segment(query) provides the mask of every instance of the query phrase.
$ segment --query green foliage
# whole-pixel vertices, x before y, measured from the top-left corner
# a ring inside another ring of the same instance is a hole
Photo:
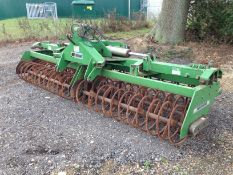
[[[49,19],[38,19],[30,20],[26,18],[21,18],[4,20],[0,21],[0,42],[4,41],[25,40],[44,39],[48,40],[52,38],[57,38],[60,40],[66,40],[66,34],[70,32],[70,28],[73,23],[84,23],[92,25],[97,27],[105,33],[110,33],[110,35],[120,35],[116,32],[125,32],[125,35],[131,35],[135,33],[135,37],[141,34],[136,31],[132,33],[128,31],[135,30],[142,31],[143,34],[148,31],[151,25],[149,21],[145,20],[144,15],[140,13],[136,13],[132,15],[132,20],[129,20],[126,18],[116,16],[116,14],[112,13],[105,17],[107,18],[93,19],[82,19],[82,20],[67,18],[62,18],[57,20]]]
[[[151,167],[152,166],[150,161],[146,160],[148,161],[145,161],[143,165],[144,169],[149,170]]]
[[[134,30],[144,28],[149,28],[150,26],[150,25],[149,21],[145,20],[145,15],[142,13],[133,13],[132,18],[133,19],[129,20],[127,18],[120,16],[117,15],[116,12],[112,11],[114,12],[109,13],[105,18],[101,19],[97,25],[103,32],[120,32]]]
[[[233,43],[233,0],[191,0],[190,9],[188,17],[188,27],[187,25],[188,33],[191,34],[197,37],[197,40],[198,39],[215,38],[219,41],[225,41],[223,42]]]

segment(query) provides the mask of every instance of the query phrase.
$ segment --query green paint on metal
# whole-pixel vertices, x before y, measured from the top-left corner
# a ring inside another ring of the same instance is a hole
[[[118,42],[91,40],[80,37],[78,33],[74,32],[72,37],[68,37],[71,42],[68,46],[58,44],[54,44],[46,42],[38,43],[35,45],[43,49],[39,51],[25,51],[22,57],[22,60],[29,61],[36,59],[40,59],[52,63],[56,64],[56,70],[60,72],[64,71],[68,67],[76,70],[76,71],[71,81],[71,87],[73,87],[77,81],[84,79],[92,82],[96,77],[101,76],[126,82],[154,89],[156,89],[170,93],[189,97],[190,102],[180,133],[180,138],[184,138],[188,134],[190,125],[198,119],[208,114],[209,110],[215,99],[215,97],[219,95],[221,91],[220,85],[218,80],[222,75],[222,70],[203,65],[198,65],[194,64],[190,65],[182,65],[160,62],[153,59],[149,55],[143,59],[135,58],[116,57],[112,55],[106,46],[115,46],[124,48],[128,48],[124,43]]]
[[[31,51],[25,51],[22,56],[21,59],[22,60],[26,61],[30,61],[34,59],[32,56]],[[49,60],[49,62],[50,62],[50,61]]]
[[[90,4],[92,5],[92,10],[90,10],[90,7],[85,7],[89,9],[87,9],[81,13],[82,14],[76,12],[78,12],[77,10],[78,4],[74,5],[76,4],[71,5],[74,0],[53,0],[53,2],[57,3],[58,18],[59,17],[79,17],[83,18],[88,16],[87,13],[92,12],[95,16],[92,17],[98,18],[102,18],[106,16],[106,14],[111,13],[109,12],[115,11],[117,15],[122,16],[128,16],[128,3],[124,0],[111,0],[111,4],[109,0],[94,0],[94,5]],[[13,18],[27,16],[26,13],[26,3],[42,3],[47,2],[44,0],[1,0],[0,13],[0,20],[3,19]],[[140,9],[140,0],[131,0],[131,12],[138,12]]]
[[[71,81],[70,85],[70,89],[72,89],[72,88],[78,80],[80,80],[84,78],[84,75],[86,68],[85,66],[78,66],[78,67]]]
[[[92,0],[73,0],[72,3],[72,5],[93,5],[96,3]]]
[[[26,53],[26,57],[25,58],[23,53],[22,60],[28,61],[29,59],[28,55],[30,54],[30,60],[32,60],[36,58],[39,59],[52,63],[56,64],[59,60],[53,57],[54,56],[46,55],[46,54],[42,52],[43,53],[38,52],[28,51],[24,52]]]
[[[190,87],[178,85],[170,83],[157,80],[150,79],[132,75],[119,72],[118,71],[110,70],[103,69],[102,73],[101,75],[105,77],[114,79],[119,80],[130,83],[143,86],[150,88],[156,89],[172,93],[182,95],[188,97],[192,97],[193,93],[194,93],[194,89]]]
[[[210,108],[214,101],[216,96],[219,95],[220,91],[221,91],[220,84],[219,82],[214,82],[213,85],[209,86],[201,85],[196,87],[192,97],[191,100],[189,107],[184,120],[182,126],[180,133],[180,137],[181,139],[185,137],[188,133],[189,131],[189,127],[192,123],[198,119],[207,115],[210,109]]]
[[[177,76],[189,79],[193,79],[193,81],[197,80],[202,81],[202,80],[207,81],[211,81],[211,76],[215,74],[221,74],[219,69],[215,68],[207,68],[209,69],[182,65],[167,63],[155,61],[148,60],[144,60],[144,64],[143,65],[145,70],[153,72],[154,71],[157,73],[161,73],[166,75],[170,75]]]

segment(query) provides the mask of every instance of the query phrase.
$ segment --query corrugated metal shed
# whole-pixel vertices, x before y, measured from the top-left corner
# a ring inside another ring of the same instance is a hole
[[[42,0],[0,0],[0,19],[12,18],[26,16],[26,3],[43,3],[48,1]],[[128,16],[128,0],[94,0],[95,3],[96,17],[102,17],[106,14],[114,10],[121,16]],[[74,0],[50,0],[53,2],[57,3],[58,18],[59,17],[72,17],[72,1]],[[140,0],[131,0],[131,12],[135,12],[140,10]]]

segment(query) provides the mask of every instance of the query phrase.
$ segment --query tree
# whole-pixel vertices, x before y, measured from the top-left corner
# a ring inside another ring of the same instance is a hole
[[[186,23],[187,21],[188,10],[189,8],[190,0],[163,0],[162,9],[160,15],[156,24],[151,34],[155,40],[161,43],[171,43],[175,44],[184,41]]]

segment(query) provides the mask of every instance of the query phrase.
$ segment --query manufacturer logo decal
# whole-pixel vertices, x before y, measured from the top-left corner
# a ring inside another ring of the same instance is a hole
[[[210,101],[208,101],[210,100],[206,101],[200,104],[194,109],[193,113],[194,113],[198,112],[202,110],[210,104]]]
[[[173,67],[172,70],[172,74],[175,75],[181,75],[181,72],[179,68]]]
[[[73,52],[74,51],[72,55],[73,56],[79,59],[83,59],[83,55],[80,51],[80,50],[79,46],[74,46]]]

